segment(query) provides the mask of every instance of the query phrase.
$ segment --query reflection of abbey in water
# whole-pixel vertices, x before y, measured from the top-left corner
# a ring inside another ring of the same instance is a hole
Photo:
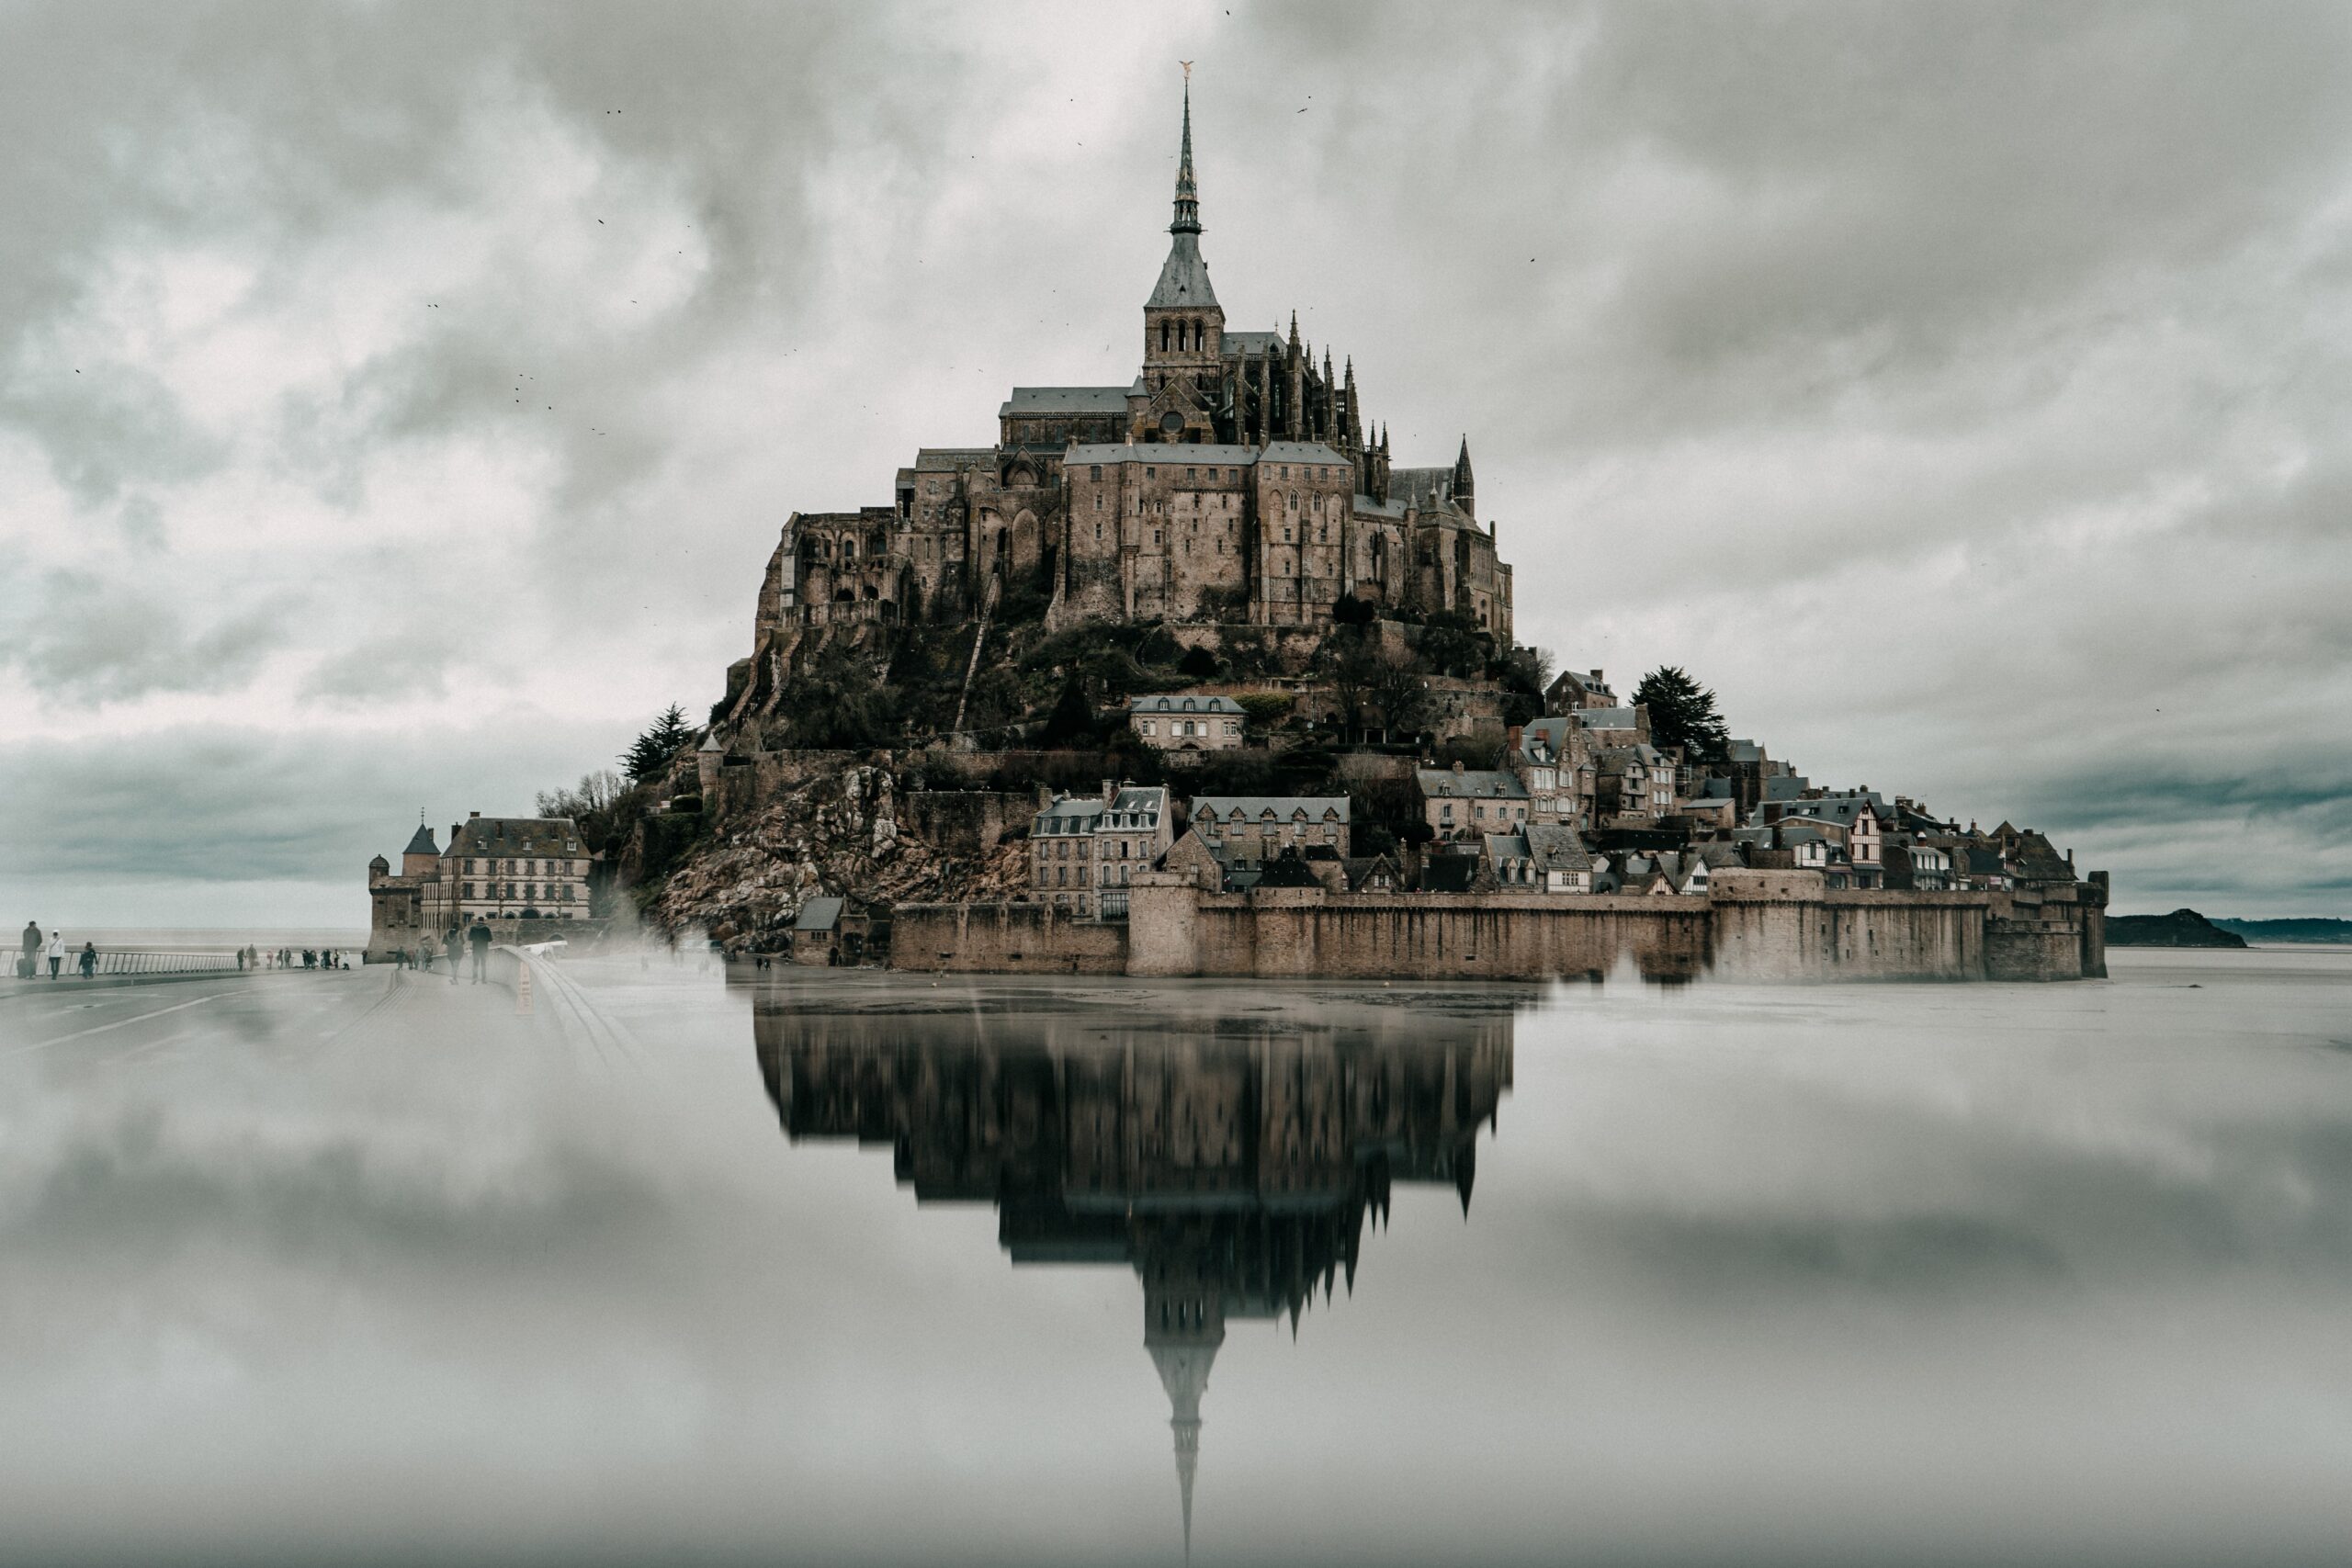
[[[1333,1026],[1327,1008],[1310,1028],[1289,1017],[1201,1017],[1129,1025],[1104,1012],[1033,1016],[816,1014],[763,1008],[754,1013],[759,1062],[786,1134],[891,1144],[898,1179],[913,1185],[918,1201],[992,1201],[1000,1210],[1000,1239],[1018,1263],[1131,1263],[1144,1282],[1145,1343],[1170,1400],[1187,1546],[1202,1394],[1228,1319],[1296,1317],[1319,1286],[1328,1300],[1338,1279],[1352,1287],[1367,1212],[1385,1220],[1393,1181],[1453,1184],[1468,1210],[1476,1134],[1512,1082],[1512,1020],[1507,1011],[1463,1015],[1363,1007],[1361,1021]]]

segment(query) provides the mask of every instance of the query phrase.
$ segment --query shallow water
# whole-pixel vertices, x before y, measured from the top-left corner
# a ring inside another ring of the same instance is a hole
[[[2117,953],[2112,983],[2063,987],[1548,987],[979,982],[831,972],[725,977],[687,965],[566,964],[616,1034],[582,1044],[497,989],[379,970],[0,1000],[0,1554],[9,1559],[1176,1562],[2330,1562],[2352,1537],[2352,953]]]

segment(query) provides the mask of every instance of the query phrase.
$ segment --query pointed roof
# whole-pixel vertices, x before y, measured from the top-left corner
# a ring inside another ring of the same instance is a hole
[[[1170,1402],[1175,1465],[1179,1483],[1186,1561],[1190,1560],[1193,1494],[1201,1428],[1200,1404],[1224,1332],[1220,1324],[1213,1337],[1184,1342],[1148,1341],[1148,1349]]]
[[[404,850],[403,854],[427,854],[438,856],[439,852],[431,829],[426,826],[421,824]]]
[[[1465,434],[1463,437],[1457,459],[1453,468],[1453,489],[1458,493],[1466,493],[1473,490],[1473,479],[1471,463]]]
[[[1201,230],[1193,163],[1188,83],[1185,90],[1182,149],[1174,198],[1174,216],[1170,228],[1173,240],[1159,277],[1147,302],[1147,309],[1191,306],[1214,308],[1217,303],[1197,242]]]

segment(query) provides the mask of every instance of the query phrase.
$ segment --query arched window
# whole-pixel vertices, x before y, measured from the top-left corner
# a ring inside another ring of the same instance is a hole
[[[1160,350],[1164,353],[1170,349],[1170,323],[1164,319],[1160,324]]]

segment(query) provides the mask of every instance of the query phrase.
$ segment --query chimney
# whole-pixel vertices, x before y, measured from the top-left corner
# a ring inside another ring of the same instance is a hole
[[[1101,780],[1102,798],[1105,805],[1109,805],[1114,800],[1118,786],[1117,782],[1111,779]]]
[[[478,819],[481,814],[478,811],[469,811],[469,819]]]
[[[1512,754],[1518,754],[1522,749],[1523,726],[1512,725],[1507,728],[1507,743],[1509,751]]]
[[[1465,772],[1464,764],[1461,760],[1457,759],[1452,765],[1452,772],[1458,776]]]

